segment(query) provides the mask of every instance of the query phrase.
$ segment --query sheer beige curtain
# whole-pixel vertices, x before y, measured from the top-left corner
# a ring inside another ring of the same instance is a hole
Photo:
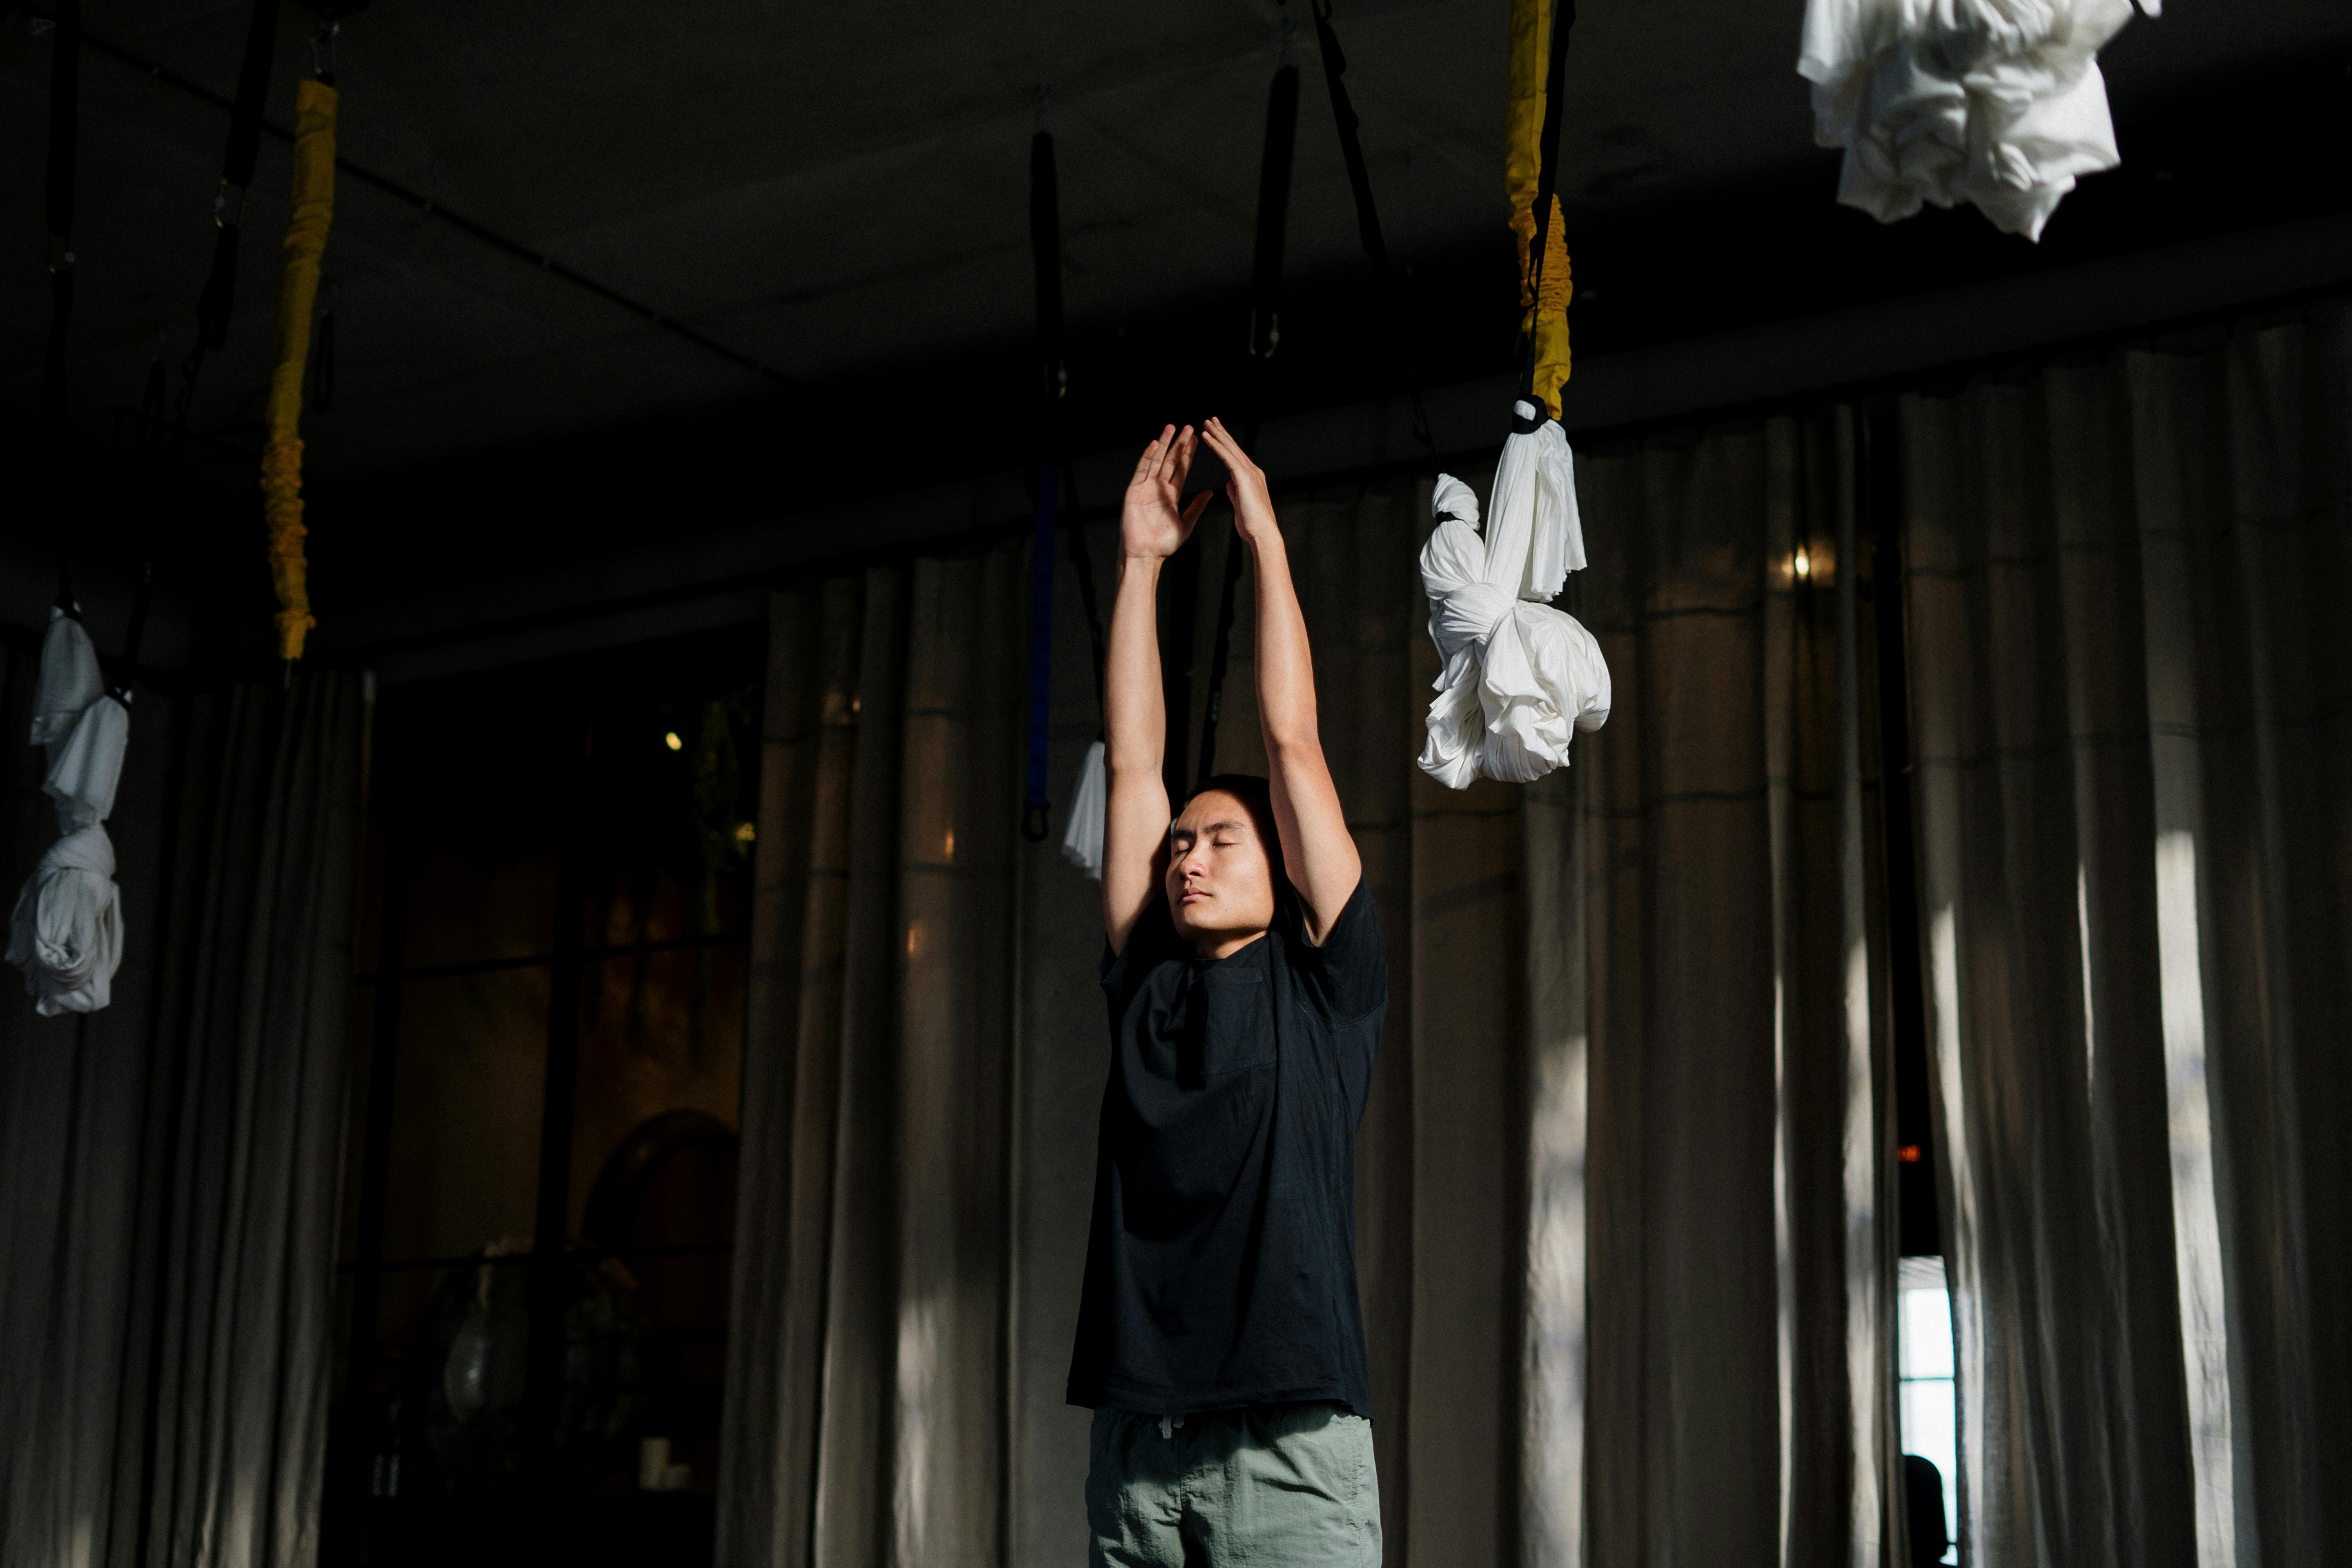
[[[2352,1185],[2345,1042],[2352,1022],[2352,659],[2338,631],[2352,577],[2352,315],[2340,301],[2215,342],[2121,354],[1948,397],[1906,399],[1900,413],[1928,987],[1961,1375],[1965,1537],[1977,1563],[2296,1567],[2336,1560],[2352,1533],[2352,1356],[2343,1325],[2351,1252],[2336,1233]]]
[[[365,715],[358,674],[320,669],[205,690],[174,704],[141,699],[113,829],[131,920],[115,1005],[84,1021],[36,1019],[21,996],[0,1004],[0,1562],[302,1568],[317,1560],[330,1367],[329,1331]],[[10,725],[19,741],[24,673],[10,668]],[[10,800],[11,834],[25,837],[28,801]]]
[[[115,846],[128,939],[111,1006],[96,1015],[38,1018],[15,969],[0,969],[0,1562],[64,1562],[100,1549],[110,1535],[116,1504],[116,1444],[121,1415],[141,1406],[117,1343],[131,1310],[136,1245],[131,1215],[137,1206],[145,1073],[168,815],[170,732],[183,714],[157,692],[141,692],[110,833]],[[26,743],[39,645],[31,636],[0,656],[0,875],[10,900],[58,831],[51,802],[40,792],[45,753]]]
[[[729,1391],[722,1446],[719,1559],[722,1563],[964,1564],[1003,1561],[1013,953],[1024,641],[1018,552],[1002,549],[973,557],[872,569],[776,597],[772,615]]]
[[[1572,580],[1575,610],[1603,642],[1616,690],[1612,718],[1568,773],[1528,791],[1532,1118],[1528,1379],[1530,1522],[1525,1562],[1610,1567],[1729,1563],[1880,1564],[1895,1538],[1892,1353],[1891,1072],[1880,911],[1872,624],[1854,521],[1851,423],[1842,415],[1774,419],[1580,462],[1580,491],[1593,567]],[[1581,1282],[1568,1266],[1580,1222],[1589,1241]]]

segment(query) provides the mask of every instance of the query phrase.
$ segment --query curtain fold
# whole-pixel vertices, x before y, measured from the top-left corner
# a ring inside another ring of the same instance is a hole
[[[1004,1503],[1012,1005],[1021,689],[1018,552],[999,549],[977,557],[870,570],[778,596],[772,610],[733,1313],[720,1487],[719,1559],[722,1563],[970,1563],[1000,1562]]]
[[[1538,1144],[1549,1170],[1530,1215],[1537,1238],[1560,1235],[1580,1151],[1587,1206],[1583,1521],[1556,1499],[1528,1561],[1615,1564],[1881,1563],[1893,1542],[1889,1026],[1881,974],[1873,753],[1864,726],[1873,688],[1851,496],[1851,437],[1844,416],[1789,417],[1579,462],[1582,510],[1597,525],[1592,568],[1571,581],[1575,611],[1601,639],[1623,700],[1564,782],[1528,795],[1529,820],[1544,822],[1542,889],[1570,908],[1538,917],[1559,967],[1538,1033]],[[1563,1272],[1543,1321],[1572,1322]],[[1558,1442],[1578,1431],[1567,1398],[1554,1394]]]
[[[329,1320],[342,1145],[342,1086],[357,872],[364,715],[359,675],[321,668],[287,683],[242,683],[192,704],[156,1044],[160,1066],[150,1113],[168,1157],[151,1185],[155,1351],[146,1536],[148,1560],[189,1564],[305,1564],[316,1561],[331,1370]]]
[[[2352,1504],[2328,1480],[2352,1455],[2352,1371],[2340,1325],[2348,1264],[2330,1218],[2352,1194],[2344,1141],[2352,846],[2352,658],[2328,632],[2352,586],[2352,315],[2340,301],[2212,343],[2123,354],[1900,406],[1931,1054],[1961,1372],[1964,1533],[1976,1561],[2053,1564],[2317,1564],[2352,1538]]]
[[[0,1098],[8,1150],[0,1209],[12,1216],[7,1270],[7,1503],[1,1555],[10,1562],[303,1565],[316,1561],[331,1362],[329,1332],[365,710],[358,675],[322,669],[201,693],[184,701],[171,740],[154,712],[137,744],[118,817],[144,904],[119,1004],[79,1029],[27,1030],[9,1009]],[[177,789],[165,787],[163,761],[177,747]]]
[[[0,1562],[97,1561],[113,1537],[116,1510],[136,1519],[115,1485],[121,1426],[144,1410],[143,1393],[125,1374],[122,1338],[130,1312],[143,1125],[142,1087],[150,1069],[150,1003],[153,994],[174,731],[184,717],[179,705],[151,690],[141,694],[110,832],[116,845],[127,940],[111,1005],[98,1014],[40,1019],[13,970],[0,995]],[[44,753],[26,742],[38,653],[32,643],[0,651],[0,837],[10,877],[30,869],[57,832],[52,804],[40,791]]]

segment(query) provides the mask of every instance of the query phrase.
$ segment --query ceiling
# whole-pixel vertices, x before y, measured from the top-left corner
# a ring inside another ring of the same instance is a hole
[[[1039,83],[1050,84],[1073,331],[1099,332],[1238,292],[1247,274],[1265,97],[1287,10],[1272,0],[819,6],[724,1],[377,1],[351,20],[336,50],[342,156],[628,295],[814,390],[896,383],[913,399],[952,401],[940,368],[1025,342],[1033,323],[1026,154]],[[533,441],[730,410],[774,393],[755,374],[377,189],[344,178],[327,257],[339,326],[337,406],[306,429],[314,476],[350,480]],[[1805,86],[1791,69],[1803,6],[1795,0],[1586,4],[1574,32],[1561,150],[1572,237],[1798,179],[1827,204],[1836,155],[1812,148]],[[137,398],[152,353],[184,354],[210,252],[209,211],[227,119],[218,108],[93,51],[85,57],[71,392],[85,431]],[[1383,225],[1399,262],[1433,272],[1500,247],[1505,0],[1341,0],[1336,14]],[[2156,104],[2193,106],[2206,85],[2352,42],[2352,13],[2338,0],[2276,0],[2227,8],[2177,3],[2161,19],[2133,24],[2105,56],[2119,121]],[[50,49],[20,5],[0,16],[0,380],[14,408],[31,408],[47,315],[40,195]],[[230,349],[207,369],[195,424],[233,446],[259,410],[288,174],[284,144],[264,141]],[[1295,293],[1362,273],[1355,226],[1308,17],[1293,46],[1304,77],[1286,276]],[[248,6],[186,0],[85,0],[89,33],[225,94],[231,92]],[[282,125],[308,54],[309,13],[287,6],[270,113]]]

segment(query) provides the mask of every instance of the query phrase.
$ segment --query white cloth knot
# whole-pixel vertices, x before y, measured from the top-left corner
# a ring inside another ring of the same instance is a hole
[[[1465,647],[1487,644],[1507,620],[1520,601],[1509,591],[1475,581],[1459,583],[1448,590],[1442,601],[1433,601],[1433,634],[1443,654],[1449,658]]]
[[[22,970],[38,1013],[94,1012],[110,1005],[111,979],[121,962],[122,932],[113,847],[100,823],[112,812],[127,745],[129,723],[127,699],[106,693],[95,649],[79,622],[61,609],[52,609],[35,689],[30,741],[44,747],[47,763],[42,788],[52,799],[62,837],[45,853],[13,908],[5,958]]]
[[[35,689],[30,739],[32,744],[51,746],[66,739],[87,709],[105,689],[95,647],[81,622],[60,607],[52,606],[44,637]]]
[[[122,700],[112,694],[102,694],[88,705],[63,741],[49,742],[51,761],[42,787],[54,802],[60,833],[104,821],[111,813],[127,747],[130,712]]]
[[[105,828],[92,824],[64,836],[48,848],[18,899],[12,913],[6,960],[26,972],[26,986],[41,1016],[95,1011],[110,1005],[111,980],[121,961],[122,935],[119,892],[114,882],[115,856]]]
[[[1428,740],[1418,764],[1448,787],[1463,788],[1478,776],[1528,783],[1566,763],[1574,730],[1597,730],[1606,720],[1612,696],[1608,670],[1596,641],[1573,617],[1541,602],[1557,595],[1568,572],[1586,565],[1570,449],[1559,424],[1548,420],[1507,440],[1496,474],[1492,526],[1482,535],[1476,498],[1461,479],[1442,474],[1432,497],[1436,523],[1420,558],[1424,587],[1431,605],[1430,634],[1444,661],[1428,719]],[[1537,412],[1524,398],[1518,405],[1523,420]]]

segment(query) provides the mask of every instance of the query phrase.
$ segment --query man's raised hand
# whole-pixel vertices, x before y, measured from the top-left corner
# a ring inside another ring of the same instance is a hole
[[[1198,439],[1192,427],[1168,426],[1144,451],[1124,498],[1122,519],[1122,550],[1128,556],[1164,561],[1187,541],[1211,497],[1205,490],[1180,510],[1179,504]]]
[[[1231,477],[1225,491],[1234,512],[1237,532],[1252,542],[1278,532],[1264,471],[1250,458],[1219,418],[1212,417],[1205,423],[1201,436],[1215,455],[1225,464]]]

